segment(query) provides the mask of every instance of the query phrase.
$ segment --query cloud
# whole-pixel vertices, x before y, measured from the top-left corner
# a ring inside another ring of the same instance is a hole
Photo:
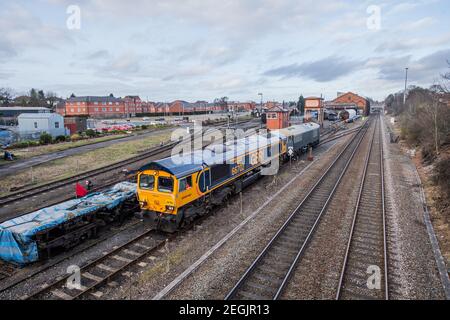
[[[424,17],[424,18],[407,23],[403,24],[398,28],[403,31],[407,31],[412,32],[410,31],[418,30],[429,27],[437,22],[435,18],[431,17]]]
[[[110,59],[103,65],[99,68],[101,72],[108,74],[117,75],[126,75],[135,74],[141,71],[141,62],[143,57],[137,54],[133,51],[126,51],[117,56]]]
[[[8,59],[17,55],[17,51],[11,43],[6,39],[2,39],[1,35],[0,37],[0,61],[5,61]]]
[[[87,60],[102,59],[110,57],[110,55],[108,51],[103,49],[90,53],[85,56],[86,61]]]
[[[286,0],[282,1],[276,0],[225,0],[221,1],[213,0],[134,0],[132,6],[128,1],[118,0],[80,0],[79,4],[83,17],[101,22],[119,17],[123,21],[135,20],[143,17],[150,20],[160,20],[185,26],[200,26],[221,34],[222,38],[234,39],[253,38],[263,37],[281,30],[285,32],[295,32],[297,27],[306,26],[317,21],[317,17],[321,15],[333,14],[349,6],[342,3],[336,3],[324,0]],[[67,0],[57,0],[53,2],[63,5],[69,5],[73,1]]]
[[[368,67],[378,68],[378,75],[380,79],[395,81],[402,81],[405,76],[405,68],[408,67],[408,74],[411,81],[429,85],[447,68],[447,61],[450,60],[450,49],[443,50],[439,50],[433,53],[414,60],[411,55],[407,55],[393,58],[375,58],[370,60],[367,64]]]
[[[411,38],[407,37],[398,37],[394,39],[380,43],[375,49],[375,52],[396,51],[409,51],[412,49],[414,49],[426,47],[430,48],[439,46],[446,45],[450,42],[450,32],[445,34],[432,37],[415,37]]]
[[[195,65],[197,66],[192,66],[188,67],[169,75],[162,78],[163,81],[176,80],[181,80],[190,79],[201,76],[207,75],[211,70],[212,69],[208,66],[204,65]]]
[[[420,5],[420,3],[416,2],[415,3],[409,2],[401,2],[403,3],[399,3],[392,7],[388,12],[388,14],[393,15],[413,10],[414,9]]]
[[[351,73],[360,68],[364,65],[364,62],[357,60],[347,60],[343,58],[335,56],[331,56],[326,58],[312,62],[306,62],[299,65],[295,63],[272,69],[264,72],[264,75],[269,76],[280,76],[286,78],[299,77],[312,79],[319,82],[326,82],[331,81]]]
[[[20,53],[33,47],[43,49],[58,49],[61,45],[74,42],[70,35],[62,28],[55,27],[45,24],[29,10],[16,4],[12,4],[3,6],[0,15],[0,52],[2,56],[12,57]]]

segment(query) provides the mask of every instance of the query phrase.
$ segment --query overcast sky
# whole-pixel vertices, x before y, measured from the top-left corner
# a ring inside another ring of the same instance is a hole
[[[138,95],[151,101],[196,100],[212,100],[217,97],[227,96],[232,100],[259,100],[258,92],[262,92],[265,100],[297,100],[300,93],[306,96],[323,94],[326,99],[333,99],[338,91],[350,91],[377,99],[383,99],[389,93],[401,90],[404,84],[404,68],[409,66],[409,84],[429,86],[447,69],[446,60],[450,60],[450,0],[390,1],[256,0],[97,0],[90,1],[60,0],[0,0],[0,87],[9,87],[19,93],[28,91],[31,87],[53,91],[65,98],[73,92],[77,95]],[[77,30],[76,16],[66,11],[71,4],[80,8],[80,28]],[[377,7],[380,11],[380,25],[377,24]]]

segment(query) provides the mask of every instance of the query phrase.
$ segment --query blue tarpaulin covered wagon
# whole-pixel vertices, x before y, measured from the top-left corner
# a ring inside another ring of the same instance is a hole
[[[128,182],[121,182],[102,192],[93,193],[82,198],[71,200],[24,215],[7,221],[0,224],[0,259],[21,265],[33,262],[39,260],[39,245],[37,239],[37,235],[84,217],[95,212],[103,211],[108,212],[121,205],[126,201],[135,197],[136,189],[136,184]]]

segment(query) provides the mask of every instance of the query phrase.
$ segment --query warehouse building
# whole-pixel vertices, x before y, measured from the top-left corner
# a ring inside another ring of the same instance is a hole
[[[13,107],[0,107],[0,125],[16,125],[17,123],[17,119],[20,114],[31,113],[50,113],[50,109],[43,107],[30,107],[17,106]]]
[[[54,113],[24,113],[18,116],[18,131],[21,137],[29,137],[30,139],[35,138],[45,131],[54,137],[62,135],[66,135],[66,130],[64,127],[64,120],[62,116],[58,114]]]
[[[326,108],[336,110],[336,111],[348,109],[355,109],[359,114],[363,115],[367,115],[370,113],[368,100],[356,94],[351,92],[345,93],[338,93],[337,98],[325,104]]]

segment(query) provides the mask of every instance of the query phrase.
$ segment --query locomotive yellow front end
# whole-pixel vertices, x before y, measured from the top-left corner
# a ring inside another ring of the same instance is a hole
[[[173,232],[177,230],[183,221],[184,216],[185,206],[202,196],[197,187],[198,174],[203,168],[201,164],[194,164],[190,162],[182,163],[174,162],[173,158],[165,158],[148,164],[141,168],[138,175],[137,196],[139,201],[143,218],[155,223],[157,229],[169,232]]]
[[[138,199],[142,210],[163,214],[177,215],[177,211],[175,199],[174,188],[176,184],[176,178],[167,172],[156,170],[145,170],[140,173],[138,177]]]

